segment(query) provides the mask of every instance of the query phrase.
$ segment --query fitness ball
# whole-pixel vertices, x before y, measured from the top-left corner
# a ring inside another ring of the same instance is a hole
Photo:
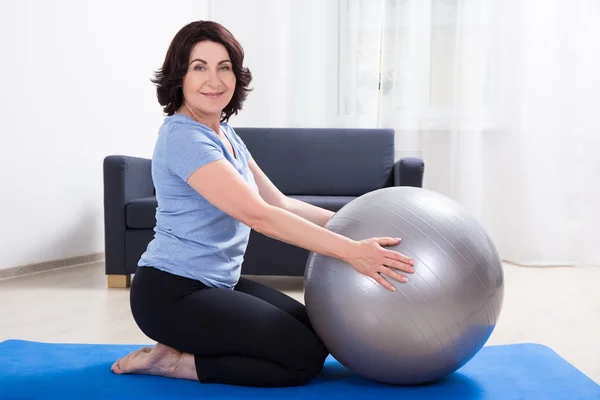
[[[475,356],[489,338],[497,322],[502,305],[504,292],[504,278],[501,260],[494,245],[480,224],[455,201],[431,190],[412,187],[389,187],[367,193],[346,204],[326,225],[327,229],[355,240],[377,237],[398,237],[402,239],[398,245],[385,247],[415,259],[415,273],[406,275],[409,282],[403,283],[382,275],[398,289],[392,292],[340,260],[310,252],[304,276],[305,302],[309,318],[316,332],[334,358],[351,371],[368,379],[388,384],[411,385],[427,383],[441,379],[457,370]]]

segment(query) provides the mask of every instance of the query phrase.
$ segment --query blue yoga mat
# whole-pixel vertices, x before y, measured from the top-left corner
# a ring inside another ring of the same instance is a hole
[[[114,375],[109,368],[115,360],[142,346],[136,345],[53,344],[18,340],[0,342],[0,399],[30,399],[73,398],[86,400],[115,398],[134,399],[204,399],[208,398],[231,399],[309,398],[344,399],[439,399],[537,399],[554,400],[600,399],[600,386],[547,347],[535,344],[525,344],[486,346],[468,363],[455,373],[438,383],[416,387],[403,387],[374,383],[352,373],[330,356],[320,376],[306,386],[287,388],[255,388],[213,384],[201,384],[197,382],[142,375]]]

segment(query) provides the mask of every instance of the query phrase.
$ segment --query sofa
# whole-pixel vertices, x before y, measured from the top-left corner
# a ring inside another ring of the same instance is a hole
[[[236,128],[236,132],[243,140],[255,160],[277,187],[286,195],[336,212],[353,199],[371,191],[390,186],[411,186],[422,187],[424,172],[424,160],[414,157],[406,157],[395,161],[394,142],[394,130],[388,129],[261,128]],[[131,274],[135,273],[139,259],[154,235],[155,215],[157,204],[151,173],[151,159],[122,155],[108,155],[103,162],[105,242],[105,261],[109,287],[129,287]],[[251,231],[247,249],[242,266],[242,275],[273,275],[302,276],[309,253],[307,250],[267,237],[255,231]]]

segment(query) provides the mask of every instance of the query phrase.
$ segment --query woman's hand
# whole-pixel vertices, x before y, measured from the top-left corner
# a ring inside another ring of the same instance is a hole
[[[401,240],[397,238],[383,237],[381,238],[372,238],[355,242],[354,248],[345,261],[358,271],[365,275],[374,279],[383,286],[391,291],[396,291],[395,287],[379,274],[385,275],[404,283],[408,280],[405,276],[395,271],[398,270],[413,274],[414,271],[414,261],[408,257],[395,251],[385,249],[384,246],[397,245]]]

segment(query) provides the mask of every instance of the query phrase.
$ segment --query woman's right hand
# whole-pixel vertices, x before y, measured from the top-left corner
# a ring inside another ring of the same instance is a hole
[[[391,291],[396,291],[395,287],[380,275],[388,276],[403,283],[408,280],[405,276],[395,271],[398,270],[413,274],[414,270],[414,261],[408,257],[396,251],[385,249],[384,246],[396,245],[400,242],[399,238],[382,237],[380,238],[371,238],[355,242],[355,245],[345,261],[358,271],[367,276],[371,277],[387,289]]]

